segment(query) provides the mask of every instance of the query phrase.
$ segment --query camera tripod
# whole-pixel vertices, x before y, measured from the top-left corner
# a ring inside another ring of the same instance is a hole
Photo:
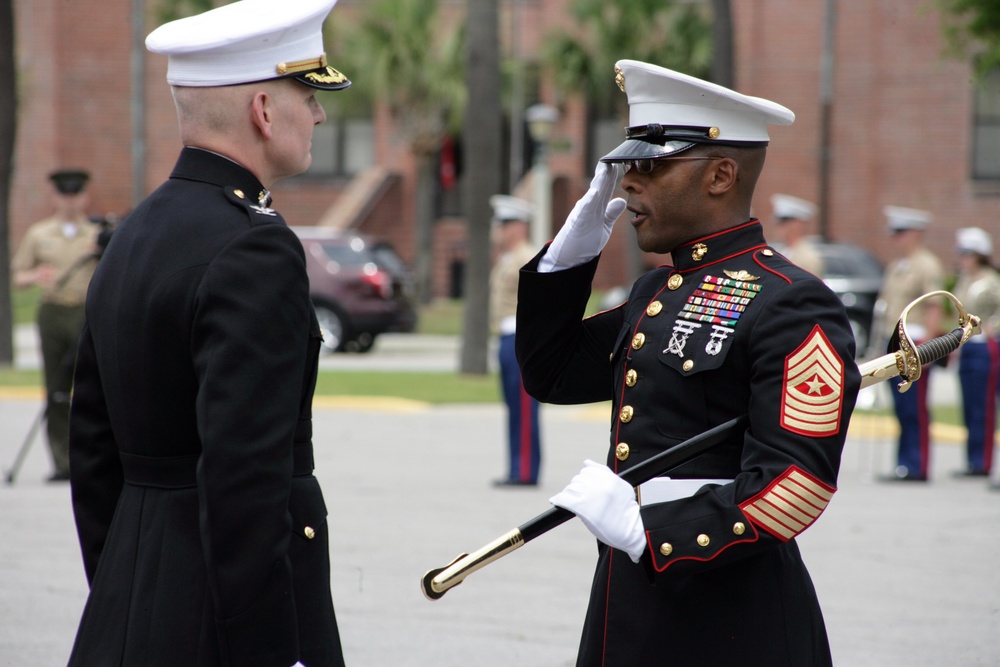
[[[44,420],[47,409],[47,405],[43,405],[33,421],[18,451],[10,470],[6,471],[4,476],[6,484],[12,485],[23,464],[29,450]]]

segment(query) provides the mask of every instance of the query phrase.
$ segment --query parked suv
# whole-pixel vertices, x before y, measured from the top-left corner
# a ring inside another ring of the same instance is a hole
[[[413,283],[405,264],[389,243],[368,236],[322,228],[297,227],[293,229],[300,239],[305,251],[311,296],[323,336],[323,350],[329,353],[340,351],[366,352],[371,349],[377,336],[387,331],[408,332],[415,330],[417,318],[412,296]]]

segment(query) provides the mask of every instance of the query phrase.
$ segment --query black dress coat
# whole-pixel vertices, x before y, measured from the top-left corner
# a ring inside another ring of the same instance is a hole
[[[215,153],[185,148],[169,180],[142,202],[117,229],[90,285],[72,405],[70,454],[73,505],[90,592],[70,661],[70,665],[202,666],[217,665],[286,667],[300,660],[309,667],[343,664],[329,581],[329,549],[324,498],[312,471],[311,408],[321,336],[309,299],[304,254],[299,240],[274,210],[256,204],[263,186],[248,170]]]
[[[561,272],[537,273],[537,258],[522,269],[518,302],[517,352],[526,390],[540,400],[559,404],[612,400],[611,445],[606,463],[619,473],[684,440],[735,417],[749,413],[750,426],[743,434],[669,473],[672,478],[735,480],[727,484],[702,486],[692,497],[641,506],[648,549],[637,565],[624,553],[599,544],[599,558],[577,664],[611,667],[662,664],[820,667],[832,663],[820,607],[794,538],[817,518],[833,495],[848,423],[860,384],[851,330],[842,304],[821,280],[790,263],[767,245],[757,220],[690,243],[671,253],[676,266],[662,266],[639,278],[623,306],[583,319],[597,260]]]

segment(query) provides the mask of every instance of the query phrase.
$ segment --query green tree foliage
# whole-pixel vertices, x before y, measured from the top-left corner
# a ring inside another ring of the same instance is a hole
[[[465,101],[463,46],[464,33],[460,26],[445,31],[439,17],[437,0],[374,0],[366,8],[357,25],[341,26],[335,38],[339,61],[354,83],[352,87],[357,95],[385,104],[399,126],[404,139],[416,150],[437,152],[444,132],[459,129]]]
[[[936,0],[942,12],[942,26],[950,55],[961,58],[974,56],[976,74],[981,75],[1000,66],[1000,0]]]
[[[586,95],[595,114],[608,117],[615,112],[624,113],[625,100],[614,83],[613,65],[619,59],[633,59],[653,63],[702,78],[708,78],[711,70],[712,50],[710,17],[712,9],[703,2],[680,2],[676,0],[630,0],[626,2],[608,2],[604,0],[574,0],[570,10],[578,26],[570,31],[559,31],[548,39],[544,54],[545,62],[553,72],[555,85],[564,91],[580,91]]]
[[[425,303],[430,299],[437,155],[446,132],[459,129],[466,99],[463,53],[464,33],[459,26],[447,31],[439,17],[437,0],[374,0],[366,9],[358,24],[345,33],[342,65],[363,96],[369,96],[388,109],[403,142],[409,146],[417,162],[415,277],[419,300]]]

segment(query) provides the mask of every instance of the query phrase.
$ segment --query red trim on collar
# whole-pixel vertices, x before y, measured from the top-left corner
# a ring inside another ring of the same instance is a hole
[[[680,247],[689,247],[703,241],[722,236],[738,231],[747,227],[759,224],[759,219],[755,218],[751,218],[750,220],[734,227],[729,228],[695,239]]]

